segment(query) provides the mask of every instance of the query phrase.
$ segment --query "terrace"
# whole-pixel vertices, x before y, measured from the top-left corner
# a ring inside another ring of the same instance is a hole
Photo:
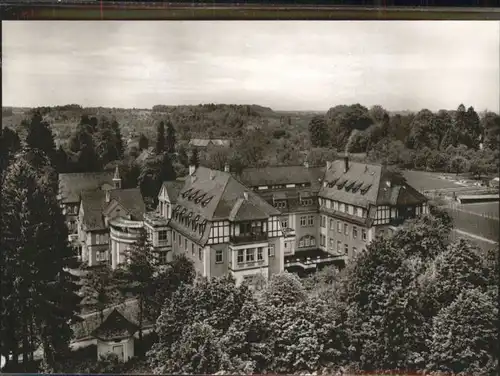
[[[300,269],[303,271],[315,271],[319,266],[337,263],[345,263],[347,259],[347,255],[343,254],[331,254],[319,249],[314,250],[297,252],[294,256],[285,257],[285,269]]]

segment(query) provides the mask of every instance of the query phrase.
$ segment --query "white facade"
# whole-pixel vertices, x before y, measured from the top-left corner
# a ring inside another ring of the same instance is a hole
[[[122,362],[126,362],[131,359],[134,355],[134,337],[132,337],[116,341],[105,341],[98,339],[97,342],[97,358],[99,359],[104,356],[108,354],[113,353],[117,355],[118,359]]]

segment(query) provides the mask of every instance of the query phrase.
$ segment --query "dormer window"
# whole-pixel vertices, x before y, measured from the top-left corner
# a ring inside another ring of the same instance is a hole
[[[206,193],[203,194],[199,196],[200,197],[195,198],[194,202],[197,204],[199,203],[205,198],[206,194]]]
[[[189,201],[190,200],[194,200],[192,199],[196,198],[197,194],[199,194],[200,190],[197,190],[195,191],[188,196]]]
[[[355,185],[354,186],[352,189],[352,193],[354,193],[358,191],[363,184],[364,183],[360,183]]]
[[[348,180],[346,180],[339,182],[339,184],[337,185],[337,189],[340,189],[338,190],[342,189],[347,181]]]
[[[211,197],[207,199],[202,202],[202,206],[205,207],[207,206],[210,201],[211,201],[212,197]]]
[[[369,190],[372,185],[373,184],[370,184],[366,186],[361,189],[360,192],[362,195],[366,194],[368,190]]]
[[[345,190],[347,191],[351,189],[355,184],[357,182],[353,181],[351,182],[345,186]]]

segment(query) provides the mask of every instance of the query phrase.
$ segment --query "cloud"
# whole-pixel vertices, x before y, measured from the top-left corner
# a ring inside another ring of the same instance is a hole
[[[499,54],[499,23],[485,22],[226,22],[16,22],[3,23],[3,96],[5,105],[31,106],[76,103],[91,105],[134,107],[150,107],[158,103],[173,104],[208,102],[257,103],[278,109],[325,110],[336,104],[357,102],[367,105],[380,104],[390,109],[455,108],[462,102],[480,109],[486,108],[498,110]]]

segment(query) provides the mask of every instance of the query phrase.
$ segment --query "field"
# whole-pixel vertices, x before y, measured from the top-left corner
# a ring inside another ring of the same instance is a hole
[[[457,205],[454,206],[454,209],[475,214],[482,216],[493,218],[498,220],[499,216],[499,202],[486,202],[484,203],[476,203]]]
[[[464,186],[455,181],[445,179],[441,178],[444,176],[448,176],[451,174],[444,174],[419,171],[407,170],[403,172],[403,173],[409,184],[419,191],[424,191],[456,189],[464,188]]]

